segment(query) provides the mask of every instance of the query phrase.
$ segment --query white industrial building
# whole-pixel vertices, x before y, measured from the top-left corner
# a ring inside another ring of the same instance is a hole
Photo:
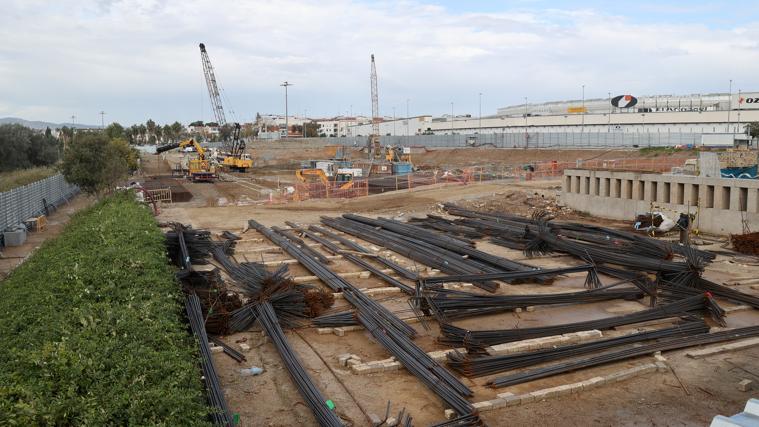
[[[411,117],[393,120],[394,119],[384,119],[379,124],[379,135],[405,136],[418,135],[428,133],[433,121],[432,116],[427,115]],[[372,134],[372,125],[370,121],[367,123],[348,127],[348,136],[367,136]]]
[[[759,92],[747,92],[738,94],[668,95],[637,97],[637,104],[628,108],[618,108],[611,104],[613,98],[559,101],[536,104],[525,104],[499,108],[497,115],[479,118],[467,116],[433,118],[429,116],[421,116],[380,123],[380,135],[398,136],[428,134],[523,133],[605,133],[609,132],[624,133],[689,133],[706,134],[745,133],[745,123],[759,121]],[[371,124],[350,127],[347,136],[368,136],[371,132]]]
[[[323,119],[314,119],[318,126],[318,134],[328,137],[338,137],[351,136],[350,129],[363,123],[367,123],[371,121],[369,118],[363,117],[354,117],[338,116],[338,117]]]

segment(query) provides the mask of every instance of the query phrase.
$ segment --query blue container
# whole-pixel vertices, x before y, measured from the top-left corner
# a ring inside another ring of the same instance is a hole
[[[411,163],[405,162],[396,162],[398,163],[393,163],[393,174],[396,175],[405,175],[409,174],[413,172],[413,166]]]

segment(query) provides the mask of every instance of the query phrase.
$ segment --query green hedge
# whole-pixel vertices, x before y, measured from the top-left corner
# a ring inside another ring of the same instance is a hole
[[[0,425],[192,425],[205,424],[207,411],[197,359],[197,348],[183,321],[181,294],[166,259],[164,239],[149,210],[133,201],[132,193],[121,193],[104,200],[75,216],[60,236],[47,242],[0,284]]]

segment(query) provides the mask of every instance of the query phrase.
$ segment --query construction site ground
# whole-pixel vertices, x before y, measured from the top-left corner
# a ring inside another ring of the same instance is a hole
[[[260,168],[239,181],[182,184],[193,196],[189,202],[161,205],[160,222],[176,221],[219,234],[226,229],[243,237],[236,246],[236,260],[263,262],[273,267],[287,261],[291,276],[298,278],[312,275],[259,233],[246,227],[249,218],[268,226],[285,226],[285,220],[301,224],[318,224],[321,215],[336,216],[349,212],[402,220],[431,213],[443,216],[442,203],[453,202],[472,209],[498,211],[529,215],[537,210],[545,210],[560,218],[629,229],[630,223],[593,218],[561,207],[559,180],[514,183],[497,181],[472,184],[441,184],[350,199],[320,199],[280,204],[257,203],[265,197],[254,187],[273,188],[292,178],[293,165],[304,159],[329,156],[327,147],[310,150],[266,148],[272,154],[263,161],[263,151],[259,151]],[[751,395],[737,388],[743,378],[759,382],[759,347],[698,359],[685,357],[686,350],[664,353],[673,371],[655,373],[561,397],[483,412],[482,417],[490,425],[707,425],[714,415],[738,413]],[[405,369],[360,375],[339,364],[337,356],[348,353],[359,356],[365,362],[390,358],[390,354],[364,330],[347,332],[342,336],[318,333],[316,327],[287,331],[287,337],[322,393],[336,404],[336,412],[350,425],[369,425],[368,414],[384,415],[388,400],[395,414],[404,406],[414,418],[414,425],[428,425],[444,420],[444,403]],[[240,414],[241,426],[317,425],[273,347],[256,327],[252,330],[223,337],[224,342],[238,349],[241,342],[250,346],[246,362],[239,364],[224,354],[214,354],[222,386],[232,411]],[[456,321],[455,325],[483,329],[531,327],[594,319],[646,309],[647,299],[640,302],[614,301],[576,305],[540,307],[533,311],[511,312]],[[597,156],[639,156],[638,151],[572,151],[464,149],[434,152],[424,160],[439,167],[458,166],[481,159],[517,163],[539,160],[567,160]],[[757,285],[739,283],[747,278],[759,277],[759,259],[735,253],[724,247],[725,237],[700,236],[694,242],[719,254],[707,268],[705,277],[757,296]],[[521,393],[587,379],[654,360],[644,357],[494,390],[484,384],[495,376],[463,380],[475,392],[472,402],[486,401],[503,392]],[[478,248],[490,253],[542,267],[576,266],[582,262],[572,257],[555,254],[528,259],[520,252],[480,241]],[[527,284],[500,286],[499,294],[550,293],[583,289],[584,275],[570,274],[549,285]],[[412,323],[420,335],[414,341],[427,352],[446,349],[435,341],[438,331],[434,320]],[[727,317],[729,327],[759,324],[759,313],[721,300],[723,307],[732,310]],[[415,317],[401,293],[373,297],[403,319]],[[143,158],[145,174],[166,176],[178,155]],[[375,245],[354,240],[427,275],[435,272]],[[351,275],[349,281],[360,288],[373,289],[388,286],[376,277]],[[339,273],[357,273],[362,269],[339,257],[332,257],[329,267]],[[265,371],[259,376],[241,376],[240,369],[252,366],[262,367]],[[348,309],[346,301],[337,298],[333,310]],[[630,328],[620,328],[603,334],[611,337]],[[327,256],[331,256],[317,244],[311,247]],[[601,276],[605,284],[614,280]]]

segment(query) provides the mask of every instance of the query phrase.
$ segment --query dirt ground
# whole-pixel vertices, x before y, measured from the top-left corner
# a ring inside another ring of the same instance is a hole
[[[47,218],[47,226],[45,230],[38,232],[29,232],[27,235],[27,240],[23,245],[16,247],[3,247],[0,257],[0,281],[4,279],[11,271],[25,260],[35,250],[46,240],[56,236],[61,232],[71,217],[77,212],[93,203],[92,199],[83,195],[79,195],[72,198],[69,202],[62,205]]]
[[[267,226],[284,225],[285,221],[317,225],[321,215],[336,216],[348,212],[406,220],[410,217],[442,213],[442,202],[452,202],[471,208],[489,211],[503,211],[527,215],[537,210],[547,210],[558,218],[629,228],[630,224],[593,218],[561,207],[558,180],[516,183],[488,182],[473,185],[443,184],[352,199],[318,200],[284,204],[247,204],[238,202],[257,195],[247,182],[272,186],[279,171],[286,171],[296,157],[310,156],[314,153],[288,153],[278,164],[273,156],[270,164],[241,183],[235,181],[212,184],[185,184],[193,194],[192,202],[163,205],[158,221],[177,221],[217,233],[227,230],[241,234],[243,240],[238,243],[235,257],[240,261],[266,262],[274,265],[291,258],[256,231],[246,229],[247,220],[254,219]],[[752,393],[738,391],[737,383],[746,378],[759,381],[759,348],[749,349],[701,359],[686,358],[683,350],[664,353],[677,375],[659,372],[579,394],[482,413],[482,417],[490,426],[515,425],[587,426],[595,425],[706,425],[714,415],[738,413]],[[366,361],[385,359],[391,356],[365,331],[346,332],[344,336],[319,335],[315,328],[303,328],[285,333],[309,374],[325,396],[336,404],[336,411],[348,425],[369,426],[368,414],[384,415],[388,400],[395,414],[404,406],[413,416],[415,425],[429,425],[443,420],[443,402],[405,370],[357,376],[337,362],[338,355],[352,352]],[[225,342],[235,347],[244,342],[251,346],[246,362],[239,364],[223,354],[213,356],[228,403],[244,426],[317,425],[290,378],[274,348],[255,327],[250,331],[222,337]],[[593,319],[645,309],[644,303],[610,301],[582,305],[539,307],[534,312],[506,313],[456,321],[457,326],[484,328],[515,328]],[[496,394],[510,391],[516,394],[586,379],[653,360],[645,357],[495,390],[484,385],[491,377],[462,380],[475,391],[472,403],[493,398]],[[759,275],[759,259],[732,253],[721,246],[725,239],[709,235],[696,242],[721,252],[704,275],[718,282]],[[528,259],[520,252],[482,242],[477,247],[489,253],[543,267],[578,265],[579,261],[569,256],[553,255]],[[583,289],[583,277],[569,275],[549,285],[527,284],[502,286],[497,293],[508,294],[557,292]],[[445,349],[434,340],[438,333],[437,325],[430,321],[426,330],[419,322],[412,324],[419,334],[415,342],[426,351]],[[375,298],[402,318],[413,317],[404,297],[397,295]],[[728,314],[728,326],[757,325],[759,314],[752,310],[739,310]],[[339,273],[361,272],[360,268],[343,259],[333,259],[328,267]],[[356,286],[369,289],[386,286],[379,278],[349,279]],[[395,257],[408,268],[426,272],[425,267],[378,247],[382,254]],[[241,376],[239,369],[252,366],[265,368],[260,376]],[[305,268],[295,263],[288,265],[293,277],[311,276]],[[492,153],[466,153],[467,159],[485,155],[491,161]],[[743,284],[735,288],[756,295],[757,290]],[[338,298],[333,309],[339,311],[349,306]],[[522,153],[526,156],[557,156],[550,153]],[[592,152],[618,159],[620,153]],[[625,328],[603,333],[609,337],[622,332]],[[316,243],[312,248],[329,256]],[[725,309],[735,306],[728,302],[721,302]],[[590,155],[586,151],[565,156]],[[228,201],[222,206],[218,202],[221,197]],[[367,247],[373,244],[354,239]],[[601,277],[606,284],[613,279]]]

